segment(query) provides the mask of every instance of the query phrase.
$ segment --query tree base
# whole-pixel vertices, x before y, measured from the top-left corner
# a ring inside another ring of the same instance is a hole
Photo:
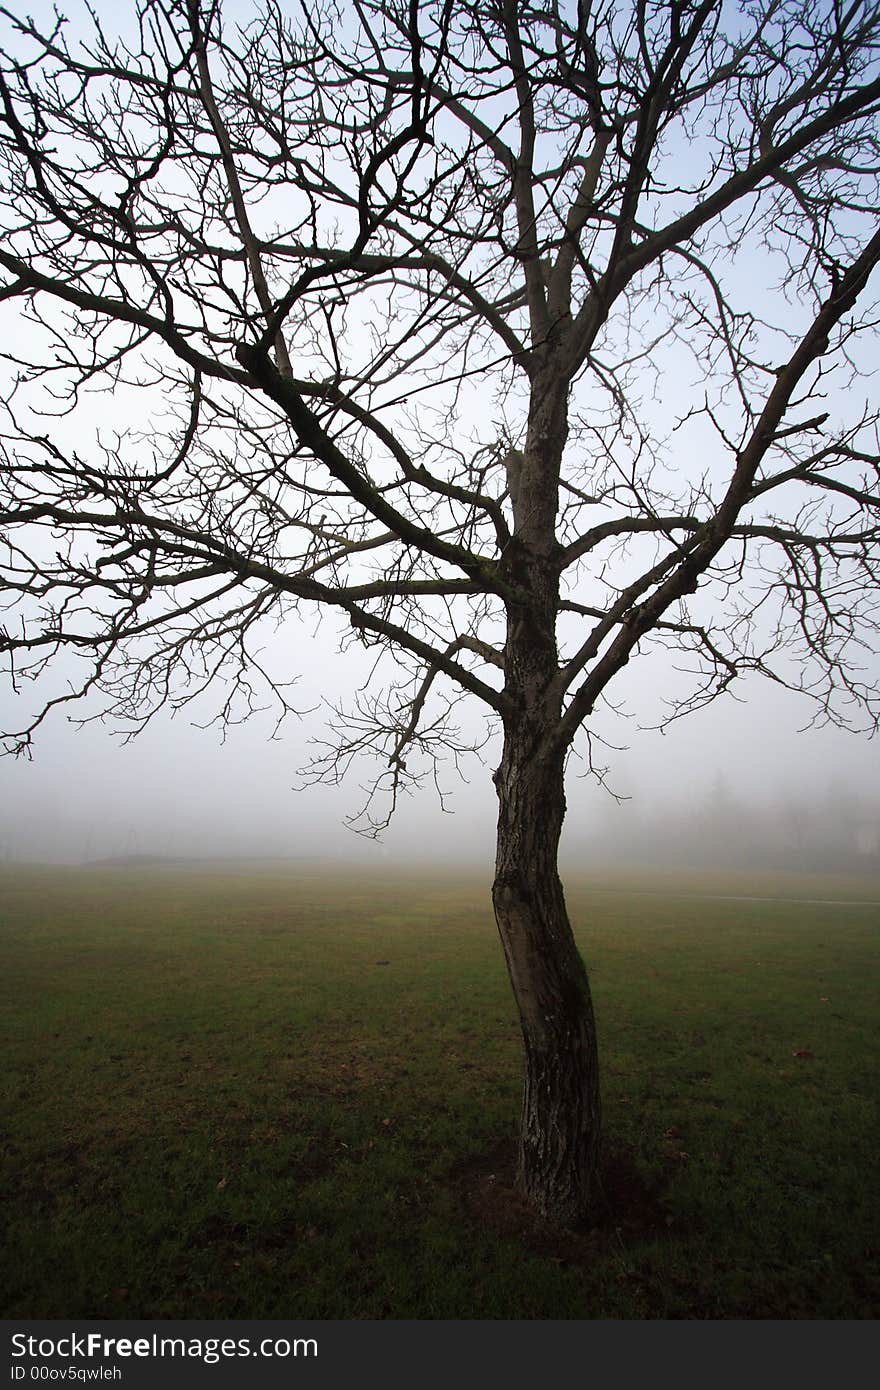
[[[598,1171],[590,1214],[570,1227],[545,1219],[525,1196],[517,1180],[517,1141],[508,1139],[456,1169],[452,1177],[459,1199],[475,1224],[510,1239],[539,1254],[573,1266],[592,1267],[599,1252],[669,1235],[674,1227],[661,1190],[644,1181],[632,1156],[622,1149],[605,1154]]]

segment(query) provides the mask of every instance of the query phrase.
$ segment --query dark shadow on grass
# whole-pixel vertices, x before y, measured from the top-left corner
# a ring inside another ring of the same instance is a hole
[[[674,1223],[660,1187],[650,1184],[640,1172],[632,1155],[621,1149],[607,1151],[603,1158],[592,1217],[577,1229],[553,1227],[542,1221],[521,1197],[516,1184],[516,1141],[508,1139],[450,1171],[449,1181],[470,1220],[500,1236],[516,1241],[528,1250],[563,1266],[593,1268],[598,1254],[668,1237]]]

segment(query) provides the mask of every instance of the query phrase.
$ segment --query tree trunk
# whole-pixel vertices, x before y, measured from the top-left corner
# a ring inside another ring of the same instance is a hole
[[[562,754],[535,755],[535,741],[519,728],[507,728],[501,765],[494,776],[500,804],[493,904],[521,1021],[525,1068],[518,1174],[519,1185],[532,1208],[556,1225],[574,1225],[587,1217],[595,1184],[600,1128],[598,1069],[594,1018],[586,970],[574,941],[557,868],[558,845],[565,809]]]
[[[520,1017],[524,1048],[524,1085],[519,1157],[519,1184],[531,1207],[553,1224],[570,1225],[583,1221],[589,1210],[597,1168],[599,1135],[599,1090],[594,1018],[586,971],[574,941],[558,871],[558,848],[565,811],[563,740],[558,736],[561,698],[556,630],[559,607],[559,546],[555,535],[559,472],[567,435],[567,376],[559,368],[558,353],[547,349],[542,369],[532,381],[526,446],[510,482],[515,528],[503,554],[502,572],[515,594],[508,601],[504,669],[507,704],[502,761],[495,775],[499,809],[494,908]]]

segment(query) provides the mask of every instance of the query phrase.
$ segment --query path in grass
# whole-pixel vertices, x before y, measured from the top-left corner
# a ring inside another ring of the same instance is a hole
[[[5,1316],[149,1317],[861,1317],[877,1315],[877,944],[877,884],[632,874],[573,880],[569,900],[595,988],[603,1058],[608,1144],[650,1199],[650,1219],[612,1221],[579,1242],[545,1247],[468,1195],[487,1175],[479,1156],[501,1154],[513,1131],[518,1100],[518,1032],[488,907],[487,884],[476,875],[373,874],[320,867],[13,869],[0,872],[4,1000]]]

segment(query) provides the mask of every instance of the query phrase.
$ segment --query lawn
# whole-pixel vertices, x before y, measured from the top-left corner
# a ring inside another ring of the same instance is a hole
[[[602,1050],[608,1175],[594,1230],[551,1239],[530,1228],[508,1188],[509,1151],[518,1109],[519,1035],[482,875],[436,871],[379,873],[309,864],[0,869],[4,1068],[2,1132],[4,1207],[3,1315],[7,1317],[280,1318],[866,1318],[880,1313],[877,1084],[880,884],[853,880],[628,873],[569,875],[569,905],[594,984]]]

